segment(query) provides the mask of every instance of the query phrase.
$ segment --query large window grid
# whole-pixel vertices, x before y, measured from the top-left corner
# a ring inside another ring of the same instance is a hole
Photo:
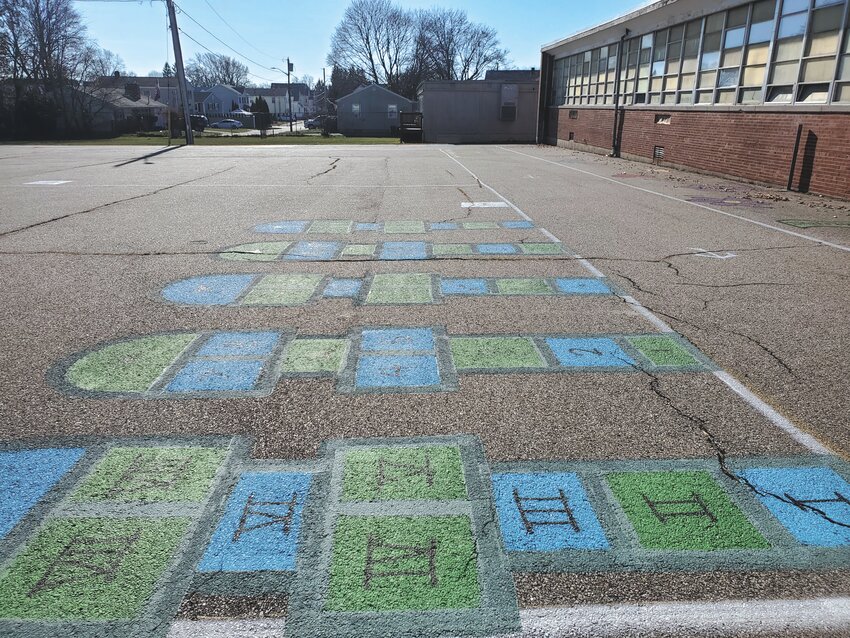
[[[850,2],[846,0],[760,0],[735,8],[626,40],[622,51],[621,100],[623,104],[704,105],[805,104],[850,103]],[[600,105],[613,103],[618,47],[617,43],[555,60],[551,105]]]

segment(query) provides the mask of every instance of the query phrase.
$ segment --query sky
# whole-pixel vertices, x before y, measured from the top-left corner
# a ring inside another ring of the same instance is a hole
[[[240,59],[250,68],[252,83],[285,82],[285,75],[272,67],[286,68],[283,59],[290,57],[298,77],[309,75],[321,79],[332,34],[350,0],[311,0],[301,3],[276,0],[174,0],[184,15],[177,14],[177,22],[182,30],[210,50]],[[441,6],[466,10],[471,20],[487,24],[497,30],[503,47],[509,50],[509,59],[516,68],[539,67],[541,46],[627,12],[645,3],[640,0],[480,0],[400,0],[398,4],[411,9]],[[161,70],[166,60],[174,60],[167,29],[164,1],[87,1],[75,0],[74,4],[87,25],[89,34],[102,47],[120,56],[129,70],[141,75]],[[205,49],[181,34],[184,62]]]

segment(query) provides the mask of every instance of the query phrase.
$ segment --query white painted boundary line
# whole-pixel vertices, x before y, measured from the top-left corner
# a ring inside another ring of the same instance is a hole
[[[603,176],[557,162],[500,146],[499,149],[529,158],[551,164],[569,170],[635,190],[651,194],[667,199],[699,208],[772,230],[844,251],[850,253],[850,247],[837,244],[811,236],[778,227],[739,215],[694,202],[689,201],[673,196],[619,181],[615,179]]]
[[[280,638],[284,635],[285,623],[283,619],[267,619],[255,620],[217,620],[213,621],[205,620],[198,621],[180,620],[172,622],[167,638]]]
[[[718,371],[714,375],[742,398],[747,404],[764,416],[777,427],[785,432],[794,440],[813,453],[821,455],[831,455],[831,452],[811,435],[800,430],[786,418],[750,391],[742,384],[726,372]],[[668,333],[675,332],[669,325],[631,296],[620,297],[632,308],[660,331]],[[479,183],[505,202],[516,212],[526,220],[534,223],[533,219],[493,188],[485,183],[474,173],[456,158],[441,150],[449,158],[460,166],[476,179]],[[574,253],[573,258],[578,259],[580,264],[598,277],[604,277],[604,274],[578,255]],[[533,156],[505,149],[503,149],[538,160]],[[551,237],[558,243],[561,243],[559,239],[550,233]],[[675,198],[664,195],[670,199],[681,201]],[[564,166],[555,162],[549,162],[560,166]],[[600,178],[618,183],[607,178]]]
[[[811,631],[850,631],[850,597],[794,600],[691,602],[636,605],[598,605],[521,611],[522,632],[517,638],[601,638],[640,635],[647,635],[651,632],[663,632],[679,636],[706,635],[715,637],[760,634],[765,636],[788,635]]]

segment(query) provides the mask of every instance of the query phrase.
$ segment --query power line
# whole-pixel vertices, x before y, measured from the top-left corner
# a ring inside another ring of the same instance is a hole
[[[221,44],[240,57],[255,65],[267,70],[274,71],[271,67],[266,66],[252,59],[236,50],[219,38],[203,25],[196,20],[181,7],[177,5],[180,9],[181,13],[190,19],[207,33]]]
[[[238,37],[249,46],[260,54],[277,61],[277,57],[268,54],[260,50],[244,37],[225,19],[221,15],[209,1],[210,0],[203,0],[207,5],[218,18]]]
[[[220,55],[209,48],[187,33],[183,29],[179,27],[177,28],[181,33],[208,52],[214,55]],[[253,77],[263,80],[267,82],[274,82],[274,80],[248,72],[247,74]]]

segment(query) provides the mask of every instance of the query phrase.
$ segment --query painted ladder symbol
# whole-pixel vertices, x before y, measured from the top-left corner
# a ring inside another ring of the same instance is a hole
[[[178,459],[171,459],[160,462],[157,458],[148,457],[139,453],[106,492],[104,496],[107,499],[141,493],[149,489],[170,489],[185,477],[189,470],[193,460],[191,456]]]
[[[418,475],[423,477],[428,488],[432,488],[434,483],[435,475],[435,471],[431,463],[429,451],[426,448],[424,461],[420,464],[407,462],[403,462],[387,459],[382,455],[378,457],[377,478],[377,488],[379,492],[386,486],[405,478],[411,478]]]
[[[705,502],[699,494],[692,492],[690,499],[653,501],[644,494],[641,494],[642,498],[653,514],[662,524],[666,524],[671,518],[688,517],[705,517],[709,519],[712,524],[717,523],[717,518],[710,510]],[[658,507],[683,506],[689,506],[687,505],[695,506],[696,509],[685,509],[678,511],[661,511]]]
[[[33,586],[27,594],[30,597],[70,584],[84,583],[98,577],[104,584],[112,582],[126,557],[140,538],[141,531],[137,531],[132,534],[102,538],[96,538],[84,536],[76,536],[72,538],[50,564],[45,572]]]
[[[267,501],[255,500],[253,492],[249,495],[241,516],[238,527],[232,538],[232,542],[238,542],[243,534],[281,524],[283,535],[289,535],[297,501],[298,493],[294,491],[289,501]],[[286,507],[286,514],[275,511],[262,508],[274,508],[277,507]],[[260,521],[249,524],[252,519],[260,519]]]
[[[401,545],[385,543],[375,536],[370,534],[367,542],[366,561],[364,576],[364,588],[369,590],[374,579],[394,577],[418,577],[427,578],[430,587],[437,587],[438,581],[436,570],[437,539],[432,537],[423,545]],[[410,561],[426,561],[428,565],[418,569],[410,569]],[[378,566],[398,566],[400,563],[406,568],[377,570]],[[376,553],[383,551],[387,554],[381,557],[376,557]]]
[[[581,529],[568,502],[567,498],[562,489],[558,489],[559,497],[528,497],[520,496],[516,487],[513,491],[513,497],[522,521],[528,534],[534,534],[535,526],[569,526],[577,533],[581,533]],[[563,514],[567,519],[558,521],[553,515],[553,520],[546,520],[542,521],[528,519],[530,514]],[[538,504],[551,503],[559,503],[562,507],[554,508],[527,508],[524,503]]]

